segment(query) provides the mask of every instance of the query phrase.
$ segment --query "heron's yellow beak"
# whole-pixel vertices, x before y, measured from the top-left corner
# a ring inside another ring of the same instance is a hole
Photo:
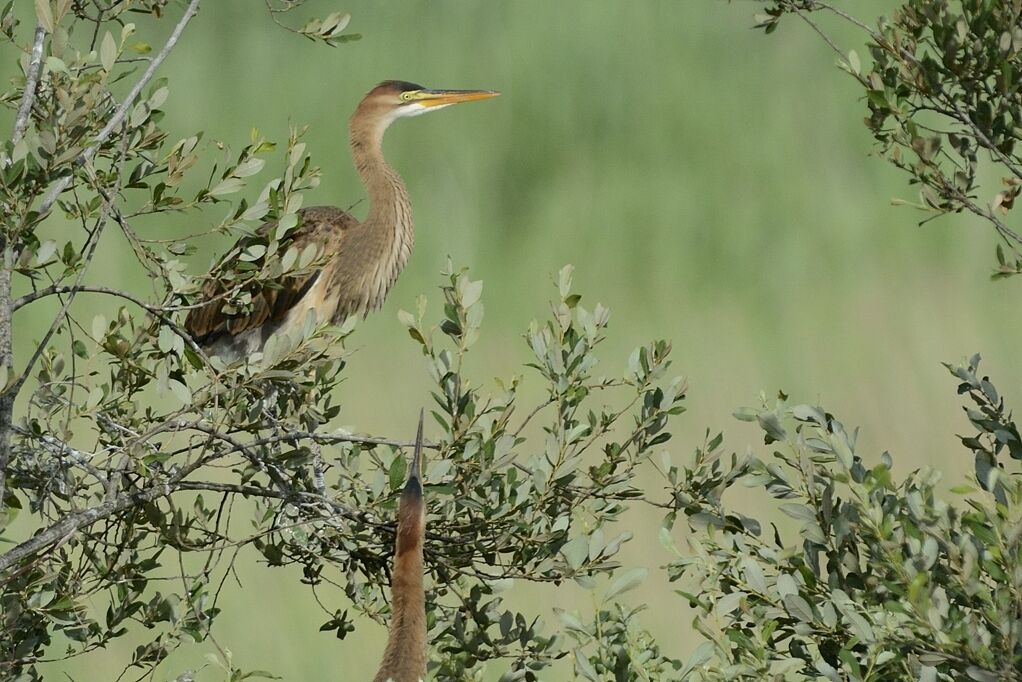
[[[415,92],[411,99],[424,107],[444,105],[487,99],[501,95],[499,91],[483,90],[441,90],[425,89]]]

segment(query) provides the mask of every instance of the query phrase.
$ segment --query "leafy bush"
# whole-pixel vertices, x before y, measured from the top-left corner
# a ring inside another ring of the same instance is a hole
[[[348,361],[343,345],[355,324],[275,336],[247,363],[231,366],[206,355],[177,324],[207,279],[215,276],[233,307],[250,305],[251,285],[316,265],[316,254],[287,252],[277,237],[298,223],[303,191],[319,182],[298,128],[291,131],[282,160],[275,161],[276,146],[258,134],[235,156],[202,142],[202,133],[171,141],[161,124],[170,86],[152,76],[196,12],[192,1],[159,51],[139,40],[129,12],[161,18],[165,3],[36,3],[38,26],[23,78],[2,99],[18,108],[15,136],[4,146],[0,173],[7,269],[0,290],[0,355],[9,377],[0,408],[2,525],[6,549],[0,557],[0,599],[5,637],[0,643],[0,668],[7,679],[41,679],[40,662],[93,652],[124,636],[143,639],[124,668],[144,677],[183,644],[207,641],[218,650],[217,663],[231,680],[269,674],[239,669],[212,633],[225,578],[236,561],[253,561],[252,548],[269,567],[296,566],[319,597],[384,622],[395,495],[405,476],[404,441],[329,430],[325,425],[338,413],[334,390]],[[667,418],[683,410],[684,382],[666,380],[670,346],[660,341],[637,350],[622,378],[599,377],[595,353],[611,315],[600,304],[587,311],[571,288],[571,268],[561,271],[552,318],[527,330],[530,365],[547,390],[538,405],[521,404],[522,377],[512,377],[488,392],[462,372],[462,362],[478,337],[483,314],[482,283],[451,267],[444,275],[442,316],[430,318],[425,300],[401,318],[424,355],[436,388],[427,401],[442,435],[432,448],[428,472],[431,665],[441,679],[479,679],[488,660],[503,667],[505,679],[531,679],[575,649],[579,668],[605,665],[582,652],[614,646],[614,669],[628,677],[649,658],[632,614],[615,606],[617,597],[641,581],[643,570],[625,571],[611,582],[597,640],[585,639],[582,624],[566,638],[531,614],[507,607],[501,594],[515,580],[596,586],[595,576],[617,573],[619,552],[629,537],[612,526],[641,493],[634,480],[639,469],[667,438]],[[240,236],[268,218],[279,221],[275,233],[250,239],[232,256],[240,273],[191,276],[183,259],[196,249],[191,239],[173,242],[145,239],[146,227],[173,212],[209,209],[224,217],[208,230]],[[158,293],[153,299],[91,283],[89,268],[112,228],[126,237]],[[10,346],[11,321],[55,297],[61,308],[31,356],[14,363]],[[55,212],[81,226],[78,235],[62,245],[39,236]],[[343,639],[355,626],[346,609],[337,608],[320,627]],[[269,166],[280,169],[252,202],[235,198]],[[330,34],[322,40],[338,44],[347,21],[334,17],[305,25]],[[82,296],[102,296],[109,312],[82,320]],[[11,41],[23,36],[8,4],[0,22]],[[119,80],[135,81],[119,104],[110,89]],[[298,3],[269,7],[274,19]],[[630,624],[610,639],[609,623]],[[13,297],[12,280],[31,290]],[[345,595],[319,595],[335,584]]]
[[[977,453],[977,477],[981,488],[956,486],[957,504],[941,499],[940,473],[927,468],[897,480],[889,453],[869,456],[856,449],[856,434],[820,407],[791,404],[785,395],[736,416],[759,423],[772,450],[766,459],[749,456],[721,466],[722,489],[740,484],[764,491],[797,527],[762,529],[759,522],[730,513],[719,501],[692,504],[685,510],[707,531],[692,542],[693,555],[677,553],[669,568],[673,579],[694,575],[697,585],[684,595],[702,612],[698,629],[714,643],[702,655],[717,657],[701,669],[702,679],[746,679],[816,677],[837,680],[1018,679],[1022,667],[1021,622],[1022,538],[1019,522],[1022,482],[991,463],[1003,451],[1018,459],[1021,440],[989,378],[977,376],[978,356],[966,365],[948,368],[961,382],[958,389],[976,404],[967,412],[978,433],[961,441]],[[713,451],[701,455],[697,463],[721,461]]]
[[[384,621],[395,493],[405,477],[404,440],[330,430],[353,324],[275,337],[248,364],[230,366],[206,356],[177,323],[207,278],[190,275],[184,259],[195,247],[191,238],[169,243],[145,239],[145,226],[174,212],[218,212],[208,231],[240,236],[269,218],[290,230],[318,173],[296,127],[279,159],[276,145],[258,134],[236,155],[195,135],[169,141],[160,107],[172,93],[154,74],[196,12],[198,0],[178,12],[161,0],[128,4],[37,0],[35,31],[25,32],[9,3],[0,13],[0,29],[11,42],[29,41],[23,77],[0,100],[15,110],[15,127],[0,156],[4,265],[0,270],[0,362],[7,380],[0,396],[0,621],[0,670],[7,679],[41,680],[46,660],[86,655],[128,635],[143,640],[123,668],[141,678],[153,671],[192,679],[166,658],[180,646],[207,642],[227,680],[271,675],[238,667],[213,633],[225,578],[236,561],[262,560],[268,567],[295,566],[326,608],[325,622],[307,624],[344,638],[355,628],[350,610]],[[585,680],[764,679],[1020,679],[1022,672],[1020,479],[1004,460],[1022,459],[1022,440],[1003,399],[978,369],[978,356],[951,370],[977,433],[960,439],[975,460],[978,487],[956,486],[948,503],[936,471],[895,476],[890,455],[860,453],[855,433],[821,407],[793,403],[782,394],[736,416],[761,425],[768,452],[737,455],[711,434],[684,465],[668,448],[670,419],[684,411],[686,383],[669,377],[670,344],[657,340],[634,351],[622,376],[604,376],[596,359],[611,313],[572,292],[570,267],[560,271],[550,316],[527,329],[528,371],[487,387],[464,370],[483,323],[482,283],[450,265],[442,276],[442,313],[432,313],[424,297],[399,319],[423,354],[434,387],[426,402],[439,432],[427,470],[430,666],[437,679],[535,680],[565,671]],[[968,209],[1000,234],[998,277],[1020,271],[1019,239],[1006,221],[1022,181],[1014,142],[1018,135],[1019,11],[1014,4],[912,0],[874,29],[829,4],[812,0],[772,0],[760,24],[770,32],[790,13],[812,24],[822,11],[863,29],[873,63],[841,49],[842,65],[864,88],[871,129],[886,157],[923,189],[919,205],[937,214]],[[627,594],[661,563],[683,598],[653,606],[674,611],[688,601],[706,641],[684,662],[644,630]],[[276,233],[251,240],[233,256],[247,266],[231,281],[216,273],[232,306],[245,307],[251,284],[316,266],[316,254],[283,253]],[[157,293],[152,298],[89,283],[89,268],[112,229],[125,236]],[[615,525],[636,504],[661,509],[663,555],[642,566],[623,566],[621,549],[630,538]],[[593,593],[591,613],[558,612],[514,606],[504,594],[517,581],[577,585]],[[270,18],[303,36],[336,46],[354,39],[342,14],[292,27],[286,17],[301,2],[268,3]],[[30,355],[16,363],[10,350],[14,320],[56,299],[60,309]],[[174,15],[169,41],[155,51],[128,20],[146,18],[145,30]],[[734,508],[738,486],[757,491],[770,513],[751,519]],[[81,228],[63,244],[43,237],[56,212]],[[983,205],[983,163],[1010,176]],[[268,167],[276,170],[253,202],[235,197]],[[109,312],[82,320],[82,296],[101,296]],[[679,550],[675,528],[684,520],[692,549]],[[527,401],[529,381],[544,387],[539,402]],[[110,89],[121,81],[131,86],[121,100]],[[656,490],[639,483],[660,476]]]
[[[960,366],[947,366],[973,404],[965,410],[977,433],[960,440],[974,455],[978,487],[954,486],[957,504],[942,500],[939,472],[924,469],[897,480],[889,453],[867,456],[856,450],[856,434],[821,407],[790,404],[786,395],[735,415],[761,425],[770,456],[723,459],[719,446],[696,456],[696,481],[719,480],[721,491],[741,482],[777,500],[776,510],[798,522],[797,538],[774,525],[769,533],[760,523],[729,511],[717,496],[684,500],[689,520],[706,532],[693,541],[694,557],[679,553],[666,533],[664,539],[678,557],[668,567],[674,580],[690,574],[696,583],[685,596],[701,611],[697,626],[710,641],[694,657],[701,663],[697,679],[825,678],[832,680],[1022,679],[1022,564],[1022,482],[1006,461],[1022,459],[1022,440],[1009,411],[988,377],[978,375],[979,355]],[[817,0],[768,0],[757,24],[771,34],[789,14],[807,23],[840,57],[839,66],[861,84],[868,112],[865,122],[884,157],[920,187],[919,208],[935,216],[967,210],[992,227],[1000,237],[994,279],[1018,274],[1022,239],[1006,220],[1022,183],[1022,164],[1017,152],[1022,106],[1019,95],[1022,42],[1019,5],[968,0],[909,0],[871,27],[836,4]],[[872,62],[865,66],[857,52],[841,49],[823,27],[825,18],[849,24],[864,33]],[[982,183],[995,173],[1004,177],[996,193]],[[671,469],[673,480],[692,477],[692,468]]]

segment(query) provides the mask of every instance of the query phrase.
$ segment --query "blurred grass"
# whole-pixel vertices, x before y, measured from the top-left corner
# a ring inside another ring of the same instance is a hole
[[[676,370],[691,377],[690,410],[675,426],[674,457],[681,460],[701,440],[705,429],[725,429],[733,449],[759,444],[757,432],[729,417],[733,409],[782,388],[801,401],[820,401],[850,425],[861,425],[865,453],[890,449],[901,472],[929,464],[945,470],[950,485],[966,474],[969,461],[954,435],[968,430],[950,378],[938,363],[983,350],[987,368],[1010,398],[1022,374],[1012,362],[1020,330],[1015,283],[990,284],[993,234],[963,218],[915,226],[925,215],[889,205],[892,197],[915,198],[900,176],[874,157],[861,120],[864,109],[851,80],[834,68],[834,55],[805,27],[789,22],[769,39],[750,29],[756,4],[656,0],[649,2],[384,3],[352,0],[343,7],[311,1],[301,16],[347,10],[363,40],[332,51],[273,27],[259,2],[208,2],[165,66],[173,94],[165,107],[173,138],[200,131],[240,149],[253,126],[282,143],[289,123],[310,123],[309,146],[325,180],[305,201],[349,206],[363,196],[348,156],[345,123],[365,90],[381,79],[398,78],[436,87],[482,87],[503,90],[503,98],[397,124],[387,136],[387,155],[407,180],[416,213],[417,243],[411,262],[382,311],[362,324],[342,394],[341,422],[364,431],[409,435],[429,385],[420,356],[394,315],[427,291],[437,312],[437,274],[448,255],[486,281],[487,322],[472,365],[477,381],[513,374],[528,357],[518,333],[546,310],[552,274],[567,261],[576,265],[576,286],[590,306],[598,299],[613,309],[612,335],[604,349],[604,372],[620,372],[632,347],[653,337],[673,338]],[[315,630],[323,619],[295,573],[239,569],[245,589],[231,589],[216,633],[245,668],[266,668],[289,679],[368,679],[376,664],[384,630],[370,623],[341,644]],[[660,606],[669,587],[658,577],[635,596],[656,605],[646,619],[675,655],[693,648],[681,599]],[[96,283],[142,291],[146,284],[112,231],[90,278]],[[654,568],[668,559],[656,544],[657,516],[638,511],[631,520],[641,534],[626,550],[625,560]],[[108,679],[123,650],[114,648],[66,667],[82,679]],[[140,221],[136,228],[149,238],[204,227],[221,216],[189,216],[174,224]],[[573,591],[514,588],[539,604],[586,608]],[[39,312],[18,323],[20,358],[50,320]],[[853,5],[858,16],[872,19],[891,4],[872,0]],[[198,647],[166,668],[178,671],[213,647]],[[864,51],[853,35],[832,26],[841,44]]]

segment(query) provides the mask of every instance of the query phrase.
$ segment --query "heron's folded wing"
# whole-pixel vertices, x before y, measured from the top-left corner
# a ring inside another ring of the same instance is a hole
[[[236,270],[243,261],[239,258],[252,244],[264,242],[268,233],[277,223],[271,222],[261,226],[254,236],[242,238],[215,267],[211,277],[203,286],[201,296],[205,303],[189,312],[185,322],[185,328],[199,344],[211,342],[224,335],[234,336],[267,323],[280,321],[306,294],[315,282],[321,269],[316,268],[270,281],[253,282],[242,285],[251,295],[251,306],[243,312],[226,311],[225,307],[229,297],[230,279],[218,275]],[[348,213],[331,207],[315,207],[301,211],[302,224],[282,241],[280,247],[282,252],[292,248],[300,254],[311,244],[317,245],[320,251],[316,259],[325,252],[330,254],[344,230],[358,223]]]

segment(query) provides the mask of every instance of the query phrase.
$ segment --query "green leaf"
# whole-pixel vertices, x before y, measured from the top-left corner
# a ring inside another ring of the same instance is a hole
[[[173,351],[177,336],[171,328],[167,326],[161,326],[160,329],[158,339],[158,347],[161,352],[166,353]]]
[[[169,387],[174,396],[184,405],[190,405],[192,401],[192,395],[191,391],[187,385],[175,379],[170,379],[169,383]]]
[[[702,666],[713,658],[714,644],[711,642],[703,642],[694,651],[680,672],[678,679],[688,679],[688,673]]]
[[[750,557],[746,557],[742,559],[742,566],[748,585],[756,592],[762,594],[766,594],[768,590],[767,582],[761,567],[756,560]]]
[[[42,25],[46,32],[52,34],[54,29],[54,19],[49,0],[35,0],[36,17],[40,25]]]
[[[107,31],[102,39],[100,47],[100,61],[105,71],[110,72],[114,68],[117,56],[117,46],[111,33]]]
[[[481,280],[477,281],[469,281],[467,278],[462,281],[466,282],[462,288],[462,304],[464,308],[468,308],[475,304],[480,299],[483,288],[483,283]]]
[[[257,173],[265,166],[265,160],[258,158],[249,158],[234,169],[232,175],[239,178],[248,177]]]
[[[573,653],[575,664],[574,668],[576,674],[593,682],[601,682],[601,679],[581,649],[575,649]]]
[[[569,264],[561,268],[558,275],[558,285],[560,296],[563,299],[569,295],[571,289],[574,266]]]
[[[406,464],[405,460],[402,456],[398,455],[391,464],[388,474],[389,485],[391,490],[397,490],[403,485],[406,471]]]
[[[68,74],[69,72],[67,65],[63,60],[53,56],[50,56],[45,59],[46,71],[62,73]]]
[[[848,54],[848,64],[852,73],[857,74],[861,73],[861,65],[859,57],[855,50],[851,50]]]
[[[35,258],[38,265],[42,265],[50,261],[56,253],[57,245],[55,241],[51,240],[47,240],[40,245],[35,254]]]
[[[415,316],[408,312],[402,309],[399,309],[397,316],[400,323],[408,328],[414,328],[417,324]]]
[[[237,178],[230,177],[223,180],[209,190],[209,194],[216,197],[228,195],[236,192],[242,189],[245,185],[244,181]]]
[[[587,539],[583,536],[575,536],[561,548],[561,553],[564,555],[566,562],[571,569],[576,570],[582,566],[588,556],[588,544]]]
[[[102,315],[98,315],[93,318],[91,329],[91,335],[93,340],[100,342],[105,338],[108,330],[106,318]]]
[[[588,631],[576,614],[555,607],[554,611],[558,616],[563,627],[568,630],[588,635]]]
[[[151,109],[158,109],[165,102],[169,95],[169,88],[165,86],[157,89],[153,93],[149,98],[148,105]]]
[[[615,578],[611,583],[605,596],[608,601],[638,586],[644,582],[648,574],[648,569],[640,567],[633,568]]]
[[[799,504],[788,503],[780,505],[780,511],[790,517],[804,521],[816,521],[816,511],[807,506]]]
[[[784,596],[782,602],[789,614],[803,622],[813,622],[815,617],[812,608],[804,598],[796,594]]]

